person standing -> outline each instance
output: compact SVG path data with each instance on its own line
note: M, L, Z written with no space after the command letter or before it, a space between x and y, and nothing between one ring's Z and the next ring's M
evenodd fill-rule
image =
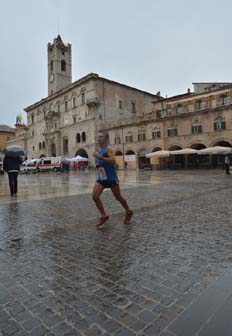
M20 157L14 157L8 156L6 155L3 161L3 168L8 174L9 184L11 197L17 197L17 193L18 189L17 187L18 185L17 181L18 177L18 174L20 170L20 165L22 161L21 161Z
M230 159L228 155L226 155L225 158L225 166L226 174L230 174L229 170L230 168Z
M103 206L100 196L105 188L110 188L116 200L120 202L123 207L126 211L124 222L125 224L129 224L133 214L133 211L129 207L125 199L122 197L119 185L119 181L117 175L115 165L116 163L114 154L112 149L109 145L109 137L108 133L104 132L100 132L98 138L100 148L99 152L94 152L93 156L98 159L98 175L97 180L93 188L92 196L93 200L101 215L99 222L96 225L97 228L102 228L109 217L106 213Z

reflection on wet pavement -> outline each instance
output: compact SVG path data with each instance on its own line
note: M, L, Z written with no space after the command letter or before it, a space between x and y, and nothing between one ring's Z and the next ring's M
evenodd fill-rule
M124 213L109 191L104 192L102 198L110 217L108 225L102 230L96 230L95 225L99 217L91 198L91 192L95 177L95 172L72 172L68 175L60 174L19 175L19 199L10 201L6 176L1 177L0 236L0 334L21 336L30 335L61 335L148 336L159 335L166 336L181 335L184 323L181 318L198 298L203 302L202 295L210 288L211 297L213 292L212 285L232 268L231 250L232 219L231 195L232 179L220 171L150 172L128 172L119 174L124 196L134 210L134 217L131 225L123 225ZM197 324L197 332L189 331L188 336L197 334L215 313L215 309ZM226 293L217 289L217 297L221 305L232 292L227 285Z
M10 199L7 175L1 176L0 174L0 199L1 203L25 201L28 200L37 200L55 197L83 194L86 193L91 193L93 185L96 179L96 172L91 170L89 171L80 171L70 172L69 174L61 173L57 173L49 172L51 173L27 174L20 174L18 180L19 190L17 199L13 198ZM171 172L166 171L158 172L120 171L118 172L121 189L132 187L136 187L142 185L158 184L166 182L177 182L183 179L191 181L198 173L197 171ZM201 175L205 175L209 176L213 179L215 175L220 176L222 172L220 171L215 172L203 171Z
M0 176L0 181L1 185L0 192L0 201L5 203L6 202L12 201L36 200L47 198L71 195L76 195L86 193L91 193L93 185L96 179L96 171L78 171L76 172L70 172L69 174L61 173L54 173L24 174L20 174L18 182L19 186L19 190L17 199L10 199L9 194L9 190L7 176ZM119 177L122 188L126 187L135 186L141 184L160 183L159 175L154 178L147 176L140 176L138 172L133 171L125 172L119 171Z

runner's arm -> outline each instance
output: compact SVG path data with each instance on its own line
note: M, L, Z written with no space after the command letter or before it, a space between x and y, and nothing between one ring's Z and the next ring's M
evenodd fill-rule
M108 147L107 149L107 153L108 157L104 157L100 155L100 154L96 152L94 153L94 157L95 157L108 163L108 164L112 164L112 165L116 164L115 158L112 148Z

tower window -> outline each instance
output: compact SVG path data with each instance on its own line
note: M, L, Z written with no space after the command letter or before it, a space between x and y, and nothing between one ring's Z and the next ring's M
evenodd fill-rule
M61 63L61 71L66 71L66 64L65 60L62 60Z
M69 110L68 109L68 103L69 102L65 101L65 111Z
M52 72L53 70L53 60L52 59L50 66Z

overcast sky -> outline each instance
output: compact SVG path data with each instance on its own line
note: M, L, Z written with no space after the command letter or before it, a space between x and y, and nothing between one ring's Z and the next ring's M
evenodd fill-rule
M0 124L14 125L17 113L22 112L25 107L47 96L47 43L52 42L58 33L58 27L64 42L72 44L73 81L91 72L97 73L101 76L117 81L154 93L160 90L163 97L181 93L192 87L192 82L203 81L232 81L232 44L231 40L232 24L232 0L92 0L87 1L79 0L0 0L0 44L1 48L0 69ZM22 114L26 122L26 113Z

